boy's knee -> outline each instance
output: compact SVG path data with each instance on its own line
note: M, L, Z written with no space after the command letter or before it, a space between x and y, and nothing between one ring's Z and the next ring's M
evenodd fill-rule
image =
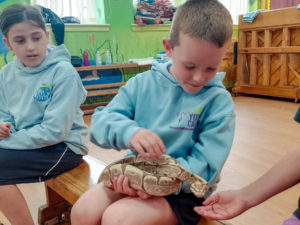
M86 207L82 207L82 205L75 204L72 208L71 213L71 224L74 225L83 225L81 224L90 225L97 224L97 221L94 221L94 219L90 214L89 216L89 211Z
M83 212L79 209L82 207L78 207L76 204L72 207L71 214L71 223L74 225L80 224L81 220L80 222L81 215Z
M128 207L127 209L117 204L109 206L104 212L102 216L101 224L110 225L121 225L119 224L126 225L135 225L128 221L129 217L130 218L128 210Z

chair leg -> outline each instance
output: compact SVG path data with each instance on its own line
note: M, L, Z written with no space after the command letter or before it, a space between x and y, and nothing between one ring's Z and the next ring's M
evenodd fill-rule
M53 225L58 224L63 221L67 219L68 215L68 211L70 211L70 209L71 205L64 199L49 187L48 187L46 183L45 183L47 202L47 204L40 206L38 210L38 224L41 225Z

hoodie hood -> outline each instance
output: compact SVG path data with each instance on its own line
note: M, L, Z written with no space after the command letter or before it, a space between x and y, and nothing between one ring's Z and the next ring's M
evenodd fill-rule
M0 123L7 122L11 124L11 132L10 136L0 141L0 148L9 149L16 149L20 150L41 148L63 142L73 151L77 154L86 154L88 150L86 146L88 129L84 123L80 106L85 99L86 93L78 73L69 61L70 56L64 45L48 49L47 56L41 64L35 67L26 67L16 58L4 68L0 72Z
M152 62L152 66L151 70L154 71L155 74L159 74L172 83L177 86L180 86L176 80L173 76L173 75L169 73L169 70L172 64L172 60L169 61L165 63L160 63L155 60ZM226 74L225 72L217 72L213 79L208 82L202 89L203 89L211 87L217 87L224 88L223 81L224 78Z
M46 69L52 65L58 63L56 62L65 61L70 62L70 55L68 51L65 46L66 45L61 45L56 47L54 46L49 46L47 51L47 55L43 61L38 66L34 67L28 67L24 66L22 62L15 56L12 63L15 68L20 72L25 75L28 74L30 75L39 73Z

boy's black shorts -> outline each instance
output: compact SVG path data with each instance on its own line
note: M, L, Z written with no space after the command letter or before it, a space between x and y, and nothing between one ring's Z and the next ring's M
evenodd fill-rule
M196 225L199 221L201 217L201 216L196 213L193 209L196 206L201 206L203 201L204 201L204 198L197 198L194 194L190 193L185 193L181 191L177 196L173 194L165 196L165 198L168 202L176 216L178 221L178 225Z
M82 159L82 155L75 154L72 150L67 147L65 143L60 143L55 145L54 145L32 150L22 150L4 149L0 148L0 185L6 185L24 183L29 183L45 181L73 168L80 164Z

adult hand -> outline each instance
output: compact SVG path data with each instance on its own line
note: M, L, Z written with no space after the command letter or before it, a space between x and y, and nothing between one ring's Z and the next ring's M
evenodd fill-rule
M223 220L230 219L239 215L245 211L249 208L247 202L243 199L242 195L240 195L238 190L231 190L227 191L224 191L213 195L209 197L203 202L203 206L200 206L194 207L194 211L200 215L209 219L218 220Z
M149 155L150 159L154 161L159 159L163 153L165 153L166 150L163 142L159 136L153 132L149 130L145 129L140 129L142 130L139 130L131 137L130 142L131 147L135 149L142 157L143 159L147 160Z
M0 140L2 140L8 136L10 135L11 127L10 123L5 123L7 124L0 124Z

